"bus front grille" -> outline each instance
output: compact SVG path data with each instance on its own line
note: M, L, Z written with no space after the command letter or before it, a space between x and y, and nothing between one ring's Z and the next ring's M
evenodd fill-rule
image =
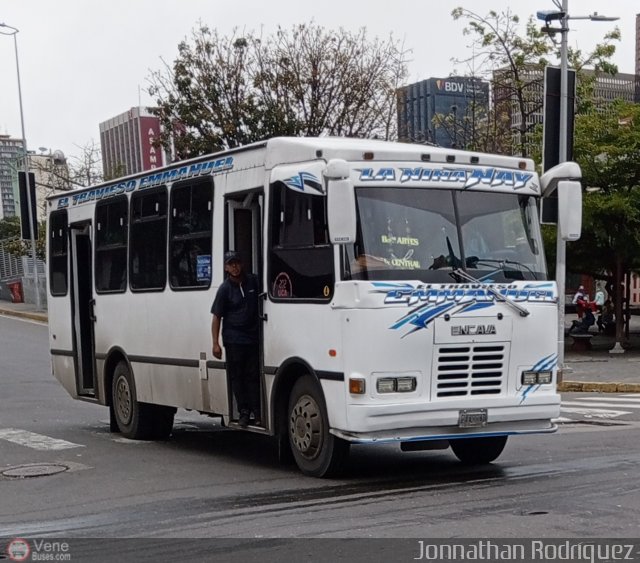
M472 343L461 346L444 346L439 349L437 357L434 388L435 398L444 398L470 396L497 395L502 392L507 355L504 345L499 343L489 343L483 344Z

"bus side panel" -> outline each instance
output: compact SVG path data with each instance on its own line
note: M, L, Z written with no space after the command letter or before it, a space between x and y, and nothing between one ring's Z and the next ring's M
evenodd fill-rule
M346 419L344 381L321 377L323 371L335 378L343 375L344 352L340 329L340 315L334 311L329 303L320 304L275 302L267 300L265 304L268 320L264 325L264 348L265 366L279 368L283 363L291 358L300 358L310 366L320 377L327 407L329 423L331 427L344 428ZM267 384L267 398L271 399L271 388ZM330 355L330 350L336 350L336 355Z
M221 414L226 414L228 410L226 374L223 370L209 369L205 379L201 379L198 363L202 353L211 359L210 310L212 291L173 291L167 288L162 292L112 294L99 296L96 300L96 317L95 334L97 355L105 355L115 347L122 349L131 363L139 401ZM103 387L105 373L99 368Z

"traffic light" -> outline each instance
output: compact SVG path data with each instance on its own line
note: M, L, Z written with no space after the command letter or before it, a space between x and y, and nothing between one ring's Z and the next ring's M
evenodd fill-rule
M18 178L20 202L21 236L23 240L31 240L30 224L29 219L29 198L27 194L26 173L22 171L18 173ZM36 185L34 173L29 173L28 178L30 198L31 208L31 215L33 219L34 233L33 239L38 239L37 205L36 198Z
M544 94L543 148L543 167L545 172L559 163L560 118L561 70L555 67L545 67ZM567 75L568 80L567 91L568 98L567 111L566 144L567 148L566 160L573 160L574 115L575 111L575 70L569 69Z

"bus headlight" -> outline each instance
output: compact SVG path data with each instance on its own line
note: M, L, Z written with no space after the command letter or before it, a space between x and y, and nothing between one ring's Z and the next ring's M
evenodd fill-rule
M416 388L416 377L398 377L397 380L397 392L413 392Z
M541 371L537 372L531 371L524 371L522 374L522 384L525 385L546 384L550 384L552 380L552 371Z
M396 388L396 378L381 378L377 380L376 388L378 393L390 393L395 392Z
M417 381L416 377L410 377L404 376L402 377L386 377L377 379L376 386L377 392L381 394L386 393L400 392L400 393L416 391Z

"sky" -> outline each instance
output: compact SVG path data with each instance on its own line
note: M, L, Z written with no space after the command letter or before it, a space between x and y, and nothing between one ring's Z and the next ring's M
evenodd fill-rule
M452 59L463 59L471 54L470 39L462 35L463 21L453 21L451 11L459 5L485 16L489 10L503 11L509 9L520 16L522 24L538 10L556 10L552 0L328 0L317 1L301 0L110 0L0 0L0 21L19 29L17 44L26 138L29 150L62 151L69 157L79 156L84 146L94 140L99 146L99 123L139 105L152 105L154 100L145 92L150 74L175 58L178 44L201 22L227 36L235 29L271 33L279 26L286 28L312 21L326 28L342 28L355 31L365 26L370 38L387 39L391 33L410 51L409 82L459 73L468 75L468 67L453 64ZM593 0L568 0L569 15L576 17L597 13L621 18L616 22L597 22L576 19L570 22L569 45L588 51L617 25L622 34L614 61L622 72L633 73L635 64L635 15L640 12L638 0L611 0L605 3ZM13 36L0 36L0 133L22 138Z

